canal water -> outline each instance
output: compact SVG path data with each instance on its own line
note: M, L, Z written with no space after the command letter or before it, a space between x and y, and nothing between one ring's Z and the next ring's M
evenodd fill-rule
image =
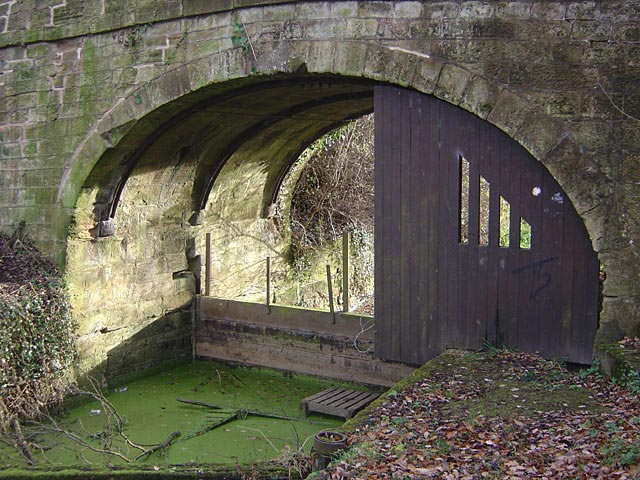
M244 464L259 463L290 454L301 449L308 451L312 444L311 437L320 430L340 428L341 419L313 414L306 417L300 408L301 399L340 383L298 374L288 375L273 370L234 366L219 363L196 361L141 379L102 393L122 420L124 437L119 434L117 419L107 404L93 401L76 406L56 421L57 433L51 431L53 424L47 422L31 429L42 449L35 454L40 464L54 466L105 465L125 465L143 452L132 444L146 448L166 441L175 432L181 432L169 445L133 462L149 465L174 465L212 463L219 464ZM14 451L5 456L0 448L3 465L19 466L19 456ZM211 407L182 402L177 399L206 403ZM117 452L122 456L97 452L93 450ZM216 425L237 412L236 416L225 423Z

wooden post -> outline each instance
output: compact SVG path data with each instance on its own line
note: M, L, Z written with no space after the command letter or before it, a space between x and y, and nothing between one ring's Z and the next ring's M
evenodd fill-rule
M331 323L335 324L335 312L333 298L333 294L331 274L331 268L329 264L327 264L326 267L327 281L329 301L330 312L331 312L333 318L333 322Z
M205 296L209 296L210 294L211 271L212 267L211 260L211 234L206 232L206 238L205 269Z
M271 288L270 282L271 276L271 271L270 257L266 257L266 299L267 313L270 314L271 312L270 304Z
M342 259L343 267L342 272L343 302L343 312L349 312L349 291L350 287L349 283L350 277L350 263L349 259L350 249L350 235L348 231L344 231L342 239Z

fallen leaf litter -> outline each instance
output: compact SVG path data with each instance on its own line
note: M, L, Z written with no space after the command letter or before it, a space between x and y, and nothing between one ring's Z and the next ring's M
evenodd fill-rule
M353 432L348 437L349 449L319 476L325 479L439 478L443 479L526 478L629 479L640 478L640 402L637 394L594 373L571 373L556 362L546 360L534 355L504 351L467 355L462 363L443 365L426 373L425 377L390 395L364 417L359 418ZM636 343L628 341L629 348Z

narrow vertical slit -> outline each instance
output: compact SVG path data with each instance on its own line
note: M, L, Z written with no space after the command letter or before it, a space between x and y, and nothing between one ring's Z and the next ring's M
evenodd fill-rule
M489 214L490 184L484 177L480 176L479 193L479 223L478 227L479 231L479 245L487 246L489 242Z
M459 242L462 244L468 244L469 238L469 195L470 173L470 169L469 162L464 157L460 156L460 166L459 203L460 207L459 212Z
M532 236L531 233L531 226L525 219L521 217L520 220L520 245L519 245L521 249L531 249Z
M505 248L509 247L510 239L510 204L503 198L505 197L500 196L500 225L499 246Z

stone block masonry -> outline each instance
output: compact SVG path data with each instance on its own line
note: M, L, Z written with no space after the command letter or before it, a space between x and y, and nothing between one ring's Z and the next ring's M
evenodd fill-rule
M0 0L0 229L9 232L25 220L29 234L64 267L81 323L83 366L89 369L107 365L108 353L144 329L173 311L189 315L196 279L181 274L190 269L186 245L201 233L188 222L206 176L225 153L218 146L246 128L250 115L233 115L247 106L231 105L223 120L200 112L201 118L179 134L166 123L172 119L178 126L186 109L238 88L292 78L320 79L330 87L335 79L388 82L432 94L470 111L505 131L544 164L565 190L584 221L602 264L604 280L599 342L640 333L640 182L640 3L627 1L452 1L430 2L403 1L163 0L52 0L48 1ZM226 202L229 228L249 223L249 231L264 231L262 186L274 184L279 172L269 171L267 154L235 175L228 169L223 176L233 181L234 188L213 190ZM121 180L125 180L117 207L115 236L97 237L97 226ZM287 125L292 143L301 143L322 129ZM292 97L292 90L264 90L279 101ZM183 331L177 328L174 346L183 344ZM279 155L277 148L265 149L273 159ZM122 327L121 335L99 333ZM257 240L246 237L247 250Z

